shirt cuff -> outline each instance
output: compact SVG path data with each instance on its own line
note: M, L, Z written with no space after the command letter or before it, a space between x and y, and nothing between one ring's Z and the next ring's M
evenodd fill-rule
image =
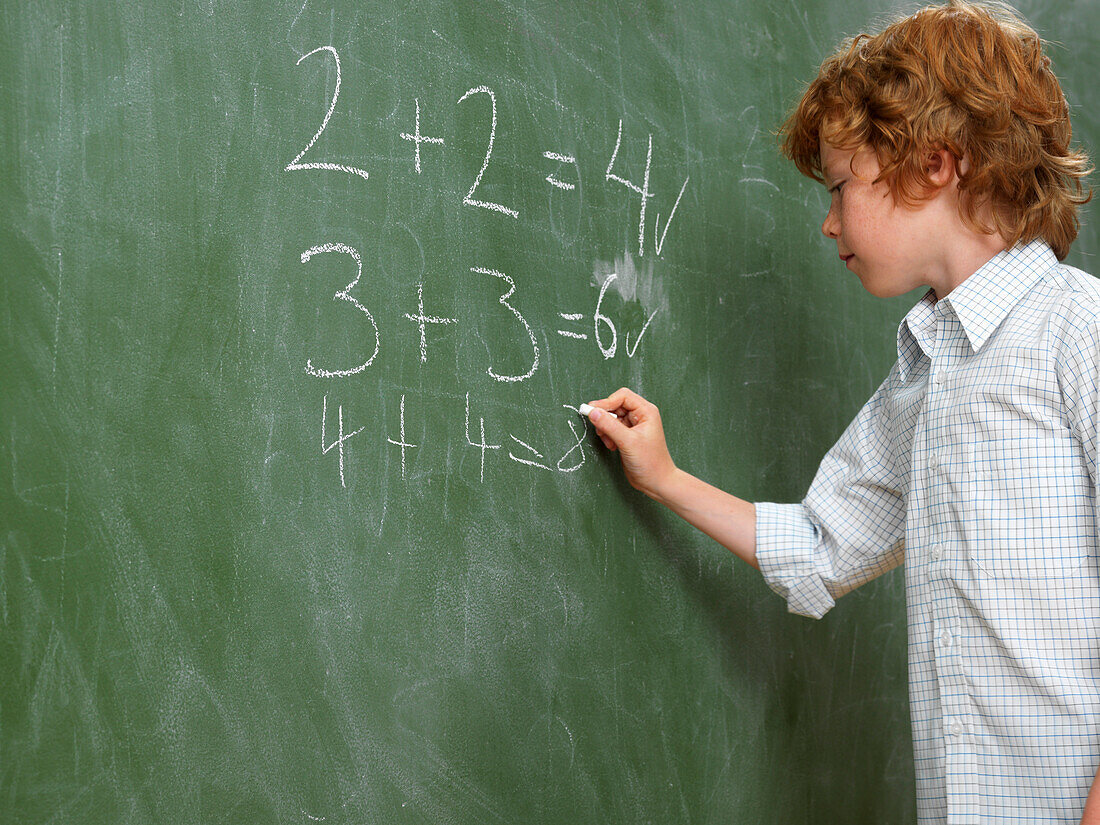
M787 601L789 612L820 619L836 603L825 584L818 565L817 552L817 531L801 504L756 503L756 558L767 585Z

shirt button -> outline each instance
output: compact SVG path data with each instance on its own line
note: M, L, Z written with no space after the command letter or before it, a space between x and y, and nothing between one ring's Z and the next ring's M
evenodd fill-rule
M935 470L939 465L939 458L936 453L932 453L929 458L929 468Z
M942 371L936 372L933 379L935 383L940 386L944 385L946 379Z
M945 648L950 648L952 644L953 640L952 634L949 631L943 630L940 636L941 645Z
M932 561L938 561L941 559L943 552L943 546L937 543L932 546L931 551L931 557Z
M962 723L956 720L951 723L949 727L949 731L951 735L958 736L963 733L963 727Z

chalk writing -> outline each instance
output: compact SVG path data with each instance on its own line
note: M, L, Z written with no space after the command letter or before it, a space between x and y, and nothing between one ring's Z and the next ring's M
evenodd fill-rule
M542 463L518 457L509 451L509 458L519 463L550 471L551 468ZM512 435L509 436L514 441L519 444L540 459L545 457L534 448Z
M406 302L407 311L396 310L396 318L376 317L355 294L363 278L363 258L357 249L344 243L330 242L316 244L299 255L304 265L320 254L334 253L352 258L357 268L353 278L333 295L333 301L350 305L355 312L337 316L348 324L347 336L364 350L350 358L351 364L332 363L315 353L305 358L305 373L321 379L348 379L364 373L377 361L386 324L408 320L417 331L419 364L427 364L430 330L446 328L474 329L479 318L462 314L469 304L458 302L457 309L445 314L426 310L423 248L416 285L415 307ZM570 406L563 404L568 440L559 444L552 428L540 426L533 435L520 427L513 432L472 412L471 392L465 391L463 438L465 445L478 451L477 476L483 484L491 457L495 455L538 473L572 473L584 466L589 423ZM623 324L615 302L606 296L616 283L616 293L627 299L631 328L624 331L625 357L635 358L660 309L648 305L641 316L632 290L626 294L615 271L593 284L594 305L552 311L557 314L545 331L556 331L561 346L585 346L591 339L603 360L615 358L620 349L619 333ZM508 312L503 323L515 331L513 345L504 345L493 338L487 346L488 360L482 371L493 381L515 386L536 376L544 360L538 337L544 328L520 309L526 304L521 296L534 289L521 272L506 273L492 266L469 266L469 262L454 262L453 277L462 273L493 278L500 289L495 302ZM666 218L657 210L649 233L650 200L656 210L664 200L652 190L660 187L661 175L654 176L655 156L659 153L652 132L647 133L645 163L639 173L629 174L630 156L641 152L623 149L624 122L620 117L607 166L603 167L604 154L594 166L604 172L598 184L610 192L627 193L616 197L638 198L638 255L645 256L647 236L652 235L652 252L658 257L666 253L673 223L686 196L691 177L685 176ZM520 209L485 197L486 175L493 162L498 134L498 96L488 85L474 85L450 104L457 107L477 97L489 98L482 162L473 181L463 180L452 201L463 214L472 214L460 207L468 206L519 221ZM365 169L347 164L312 160L319 140L329 126L339 104L343 78L341 56L333 46L323 45L299 57L296 65L321 52L329 54L335 67L335 82L320 126L284 170L290 172L309 170L338 171L372 180ZM517 176L533 172L555 192L570 193L576 208L582 208L583 159L573 152L541 150L530 163L516 163ZM429 462L435 443L448 450L446 439L432 438L423 445L412 442L407 432L407 397L415 388L401 384L394 396L383 403L397 405L396 434L393 425L378 424L388 431L375 433L382 451L399 450L401 479L408 480L411 456ZM346 488L348 455L370 439L367 427L348 428L342 403L338 405L334 423L328 417L328 392L322 400L321 443L323 456L336 451L340 486ZM433 157L444 163L455 144L454 135L423 133L422 102L431 110L432 102L421 95L413 98L412 127L396 133L399 141L411 143L415 175L424 173L424 147L439 147ZM520 347L521 368L502 369L503 347L513 358L516 344ZM526 214L519 230L538 223L539 217ZM746 174L742 183L771 183ZM396 268L383 267L387 283L393 279ZM454 398L456 416L459 395L442 395L442 403ZM755 172L755 168L743 163L745 173ZM460 206L457 202L458 192L465 190ZM435 303L429 286L429 304ZM544 334L544 347L550 347ZM523 355L529 345L530 356Z
M474 194L488 166L492 153L496 133L497 119L497 109L495 93L485 85L469 89L457 102L462 103L472 95L481 93L489 96L492 108L491 110L492 116L488 145L483 163L463 202L464 204L496 211L518 219L518 211L509 208L495 202L478 200L474 198Z
M337 104L341 83L341 66L339 56L335 48L328 46L321 46L299 58L296 65L312 55L322 51L330 52L335 60L337 74L335 86L330 104L321 125L302 151L285 167L285 171L292 171L312 169L333 170L358 175L364 179L368 179L368 173L364 170L356 167L326 162L315 162L299 163L305 154L309 151L328 125Z
M610 286L617 278L617 273L611 273L601 287L594 317L594 329L597 345L606 360L614 357L617 347L617 330L614 324L601 310L604 298ZM611 343L606 346L600 332L601 324L610 329L611 337Z
M616 172L616 165L622 144L623 123L620 117L613 149L603 179L625 187L640 197L638 225L638 253L644 257L648 203L655 195L650 186L654 149L652 132L648 134L645 167L640 185ZM514 218L520 217L518 210L495 201L486 200L476 196L493 155L497 133L498 105L496 94L489 86L482 85L469 88L457 101L458 105L477 95L486 95L490 101L490 122L485 155L478 173L463 199L462 204L488 210ZM342 83L342 69L339 54L333 46L318 46L298 59L297 64L322 50L332 55L336 68L336 82L329 105L320 127L306 145L285 168L286 171L313 169L341 171L368 179L368 171L358 167L330 162L301 162L326 129L337 105ZM446 146L446 138L439 136L427 136L420 131L421 100L418 96L414 101L414 128L412 132L399 132L399 138L414 143L414 169L417 175L422 173L422 144ZM662 228L660 211L653 225L653 249L658 256L662 255L670 228L690 180L690 176L685 178ZM576 155L544 150L541 154L544 159L573 166L573 175L580 181L580 166ZM542 178L552 186L563 191L575 191L580 184L561 179L555 171ZM746 177L741 182L760 183L776 188L775 184L762 178Z
M324 397L323 406L321 428L322 454L326 455L335 447L338 451L340 485L346 488L344 466L345 468L344 443L361 432L366 428L362 427L345 435L344 428L343 405L338 406L338 439L331 444L326 444L327 398L327 393Z
M309 249L301 254L301 262L305 265L315 254L334 252L350 255L355 261L357 268L356 277L343 289L335 293L334 300L344 300L366 315L374 331L375 341L374 351L366 361L354 368L343 370L328 370L314 367L311 359L307 359L306 370L309 374L321 377L346 377L363 371L372 364L380 349L380 340L378 327L368 309L349 293L356 287L362 275L362 262L360 254L352 247L338 243L326 243Z
M622 136L622 120L619 119L618 132L614 149L606 170L605 179L617 182L637 193L641 196L641 201L639 225L639 256L644 255L644 235L646 219L646 208L648 199L652 197L649 187L650 174L652 157L652 134L649 135L645 170L642 186L640 186L612 172L620 148Z
M456 324L458 319L428 316L424 315L423 285L421 282L418 286L418 312L415 316L405 312L404 317L418 325L420 340L420 363L427 363L426 324L439 324L443 325Z
M465 414L465 436L467 444L480 450L480 481L484 483L485 463L485 458L486 450L493 449L491 450L501 449L502 445L496 444L488 444L485 439L485 425L484 418L479 418L480 438L479 442L472 441L470 435L470 409L469 392L466 393Z
M537 369L539 364L539 350L535 336L529 324L518 310L507 301L515 291L515 282L506 274L493 270L477 267L471 267L471 272L490 275L502 279L508 284L509 288L499 299L499 303L507 308L523 325L529 338L533 351L533 360L530 369L523 375L506 376L495 373L490 365L486 372L498 381L511 382L523 381L531 377Z
M587 340L587 334L566 330L558 329L558 334L564 337L572 338L582 340ZM558 313L562 319L570 321L578 321L584 318L583 313Z
M414 167L417 174L421 174L421 144L425 143L439 145L445 145L444 139L437 137L427 137L422 135L420 131L420 106L418 97L415 101L415 125L413 134L401 133L400 136L403 139L413 141L415 146L414 155L415 159L414 163Z
M400 448L401 460L401 471L402 479L406 479L406 449L418 448L418 445L410 443L406 441L405 426L405 395L402 394L400 402L400 418L399 427L400 433L398 442L391 439L387 439L388 443Z
M550 160L577 165L576 157L555 153L547 151L542 156ZM553 172L544 179L549 183L557 188L569 191L576 188L575 184L564 182L555 178Z
M660 214L658 211L654 224L654 245L656 254L660 256L662 251L666 236L679 205L690 178L688 176L684 181L666 221L664 229L658 240L657 233L660 222Z

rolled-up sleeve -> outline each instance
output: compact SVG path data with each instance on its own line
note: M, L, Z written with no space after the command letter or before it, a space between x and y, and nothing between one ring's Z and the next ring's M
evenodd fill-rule
M911 443L911 430L905 438L895 439L891 431L891 398L898 381L897 366L824 458L805 498L800 504L756 503L756 538L758 563L768 585L787 600L789 611L816 618L823 616L841 595L901 564L904 558L905 502L897 454Z

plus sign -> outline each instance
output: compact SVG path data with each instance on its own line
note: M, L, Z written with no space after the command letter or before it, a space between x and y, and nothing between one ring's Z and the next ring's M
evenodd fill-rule
M419 283L418 288L418 312L416 316L405 312L404 317L413 322L418 324L420 336L420 363L426 363L426 337L425 328L428 323L445 325L457 323L458 319L428 316L424 315L423 283Z
M418 445L407 442L405 432L405 395L402 394L400 404L400 432L399 441L387 438L388 443L397 446L401 449L401 456L402 478L406 478L406 450L410 448L416 448Z
M401 133L400 138L413 141L415 145L415 171L419 174L421 173L420 154L420 147L421 143L426 143L444 145L444 139L440 138L423 136L420 132L420 121L419 100L415 99L416 112L415 117L415 128L413 134Z

